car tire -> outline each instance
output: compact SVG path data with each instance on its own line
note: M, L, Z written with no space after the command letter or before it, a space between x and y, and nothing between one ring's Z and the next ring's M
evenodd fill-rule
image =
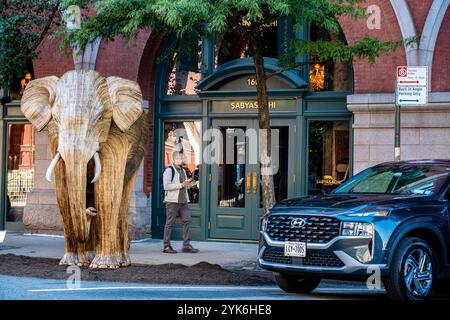
M275 275L275 280L279 287L286 292L291 293L303 293L303 294L312 292L319 284L322 279L314 277L305 278L301 278L296 276L285 274L279 273Z
M385 290L389 298L397 300L423 300L427 299L432 295L436 282L436 260L433 249L426 240L418 238L409 237L401 240L394 253L389 274L384 281ZM424 260L422 269L419 265L421 261L422 256Z

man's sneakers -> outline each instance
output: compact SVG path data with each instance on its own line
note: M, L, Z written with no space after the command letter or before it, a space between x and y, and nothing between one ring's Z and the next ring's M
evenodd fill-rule
M190 245L186 245L184 247L183 245L182 252L187 253L198 253L199 251L200 250L196 249L189 244Z
M163 252L165 253L169 253L173 254L178 252L170 246L166 246L165 248L164 246Z

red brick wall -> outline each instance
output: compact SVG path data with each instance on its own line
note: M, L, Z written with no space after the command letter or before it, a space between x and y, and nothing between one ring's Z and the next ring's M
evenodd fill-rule
M450 8L448 8L438 36L435 50L434 54L432 76L432 91L450 91Z
M40 55L33 62L34 78L39 78L47 76L54 75L59 77L69 70L74 69L72 54L64 52L59 48L59 41L46 39L46 40L42 42L38 49Z
M362 93L393 92L395 84L395 66L406 64L406 56L404 48L400 48L394 53L388 54L378 58L374 64L370 64L365 60L355 60L353 65L354 73L354 89L356 93ZM378 5L381 10L381 30L368 30L366 19L357 20L350 18L340 19L341 26L349 44L354 44L355 40L366 35L374 36L380 39L389 41L402 39L401 32L396 17L389 0L369 0L365 3L369 5Z
M138 80L139 62L141 61L141 57L150 34L149 30L145 30L140 33L136 40L132 40L128 43L123 37L116 37L114 41L102 41L98 52L95 69L101 74L105 76L117 76L136 81Z
M416 29L417 34L419 35L422 33L428 13L433 1L431 0L408 0L407 2L410 8L410 11L413 17L414 22Z
M144 192L149 196L152 189L152 183L153 151L153 133L154 125L153 127L154 105L154 86L157 66L156 61L161 51L164 40L162 37L154 36L150 36L145 47L139 64L138 81L142 89L144 99L149 100L148 121L150 128L150 133L147 142L144 164Z

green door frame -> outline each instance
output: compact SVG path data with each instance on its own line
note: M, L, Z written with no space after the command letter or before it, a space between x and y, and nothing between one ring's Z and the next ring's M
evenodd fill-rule
M259 237L259 231L263 210L259 206L260 186L260 166L257 164L247 164L246 173L251 173L251 188L252 192L249 195L246 191L246 208L237 208L219 207L216 205L218 201L217 192L212 188L216 188L218 184L218 177L216 176L218 168L212 167L215 165L209 165L212 176L208 193L210 196L209 223L210 221L209 239L217 239L226 238L217 226L216 214L234 212L239 215L243 210L247 210L250 220L250 224L241 230L232 230L240 240L257 240ZM296 184L299 182L296 180L297 154L295 146L296 142L295 137L297 133L295 119L271 118L270 121L271 127L288 127L288 143L288 175L289 179L287 183L288 198L295 196ZM254 116L243 118L212 118L212 128L223 126L244 127L254 129L258 129L258 119ZM257 186L256 193L253 192L253 175L255 172L257 176ZM246 155L248 159L248 150L246 150Z

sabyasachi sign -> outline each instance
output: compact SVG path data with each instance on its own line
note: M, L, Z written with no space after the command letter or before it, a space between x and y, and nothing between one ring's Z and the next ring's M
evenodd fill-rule
M258 102L256 101L239 101L235 102L231 102L230 104L230 108L233 109L258 109ZM269 101L269 109L275 109L276 107L277 101Z
M219 112L223 113L236 112L253 112L258 110L258 102L254 100L235 100L231 101L212 101L212 112ZM289 100L269 100L269 109L271 112L284 111L289 111L294 112L297 104L297 100L291 99Z

